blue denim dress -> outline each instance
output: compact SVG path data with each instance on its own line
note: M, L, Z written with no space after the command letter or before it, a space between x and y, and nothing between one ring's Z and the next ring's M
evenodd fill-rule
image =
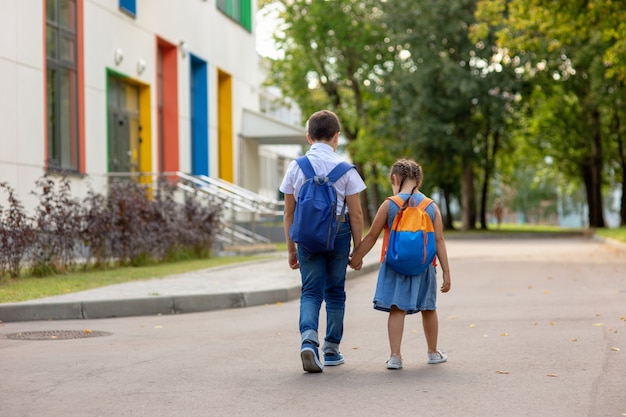
M413 314L423 310L436 310L437 285L436 274L436 268L432 265L425 271L418 275L412 276L401 275L387 266L386 262L381 262L373 303L374 309L389 312L393 305L409 314ZM390 229L394 218L400 208L390 200L387 225ZM435 208L433 204L426 210L434 222ZM423 194L417 193L412 196L418 204L424 198ZM407 192L398 195L405 200L410 196Z

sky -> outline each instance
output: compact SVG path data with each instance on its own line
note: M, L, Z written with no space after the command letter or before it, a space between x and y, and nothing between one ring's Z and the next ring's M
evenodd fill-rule
M279 57L279 52L275 49L272 36L278 25L277 14L276 10L272 10L272 5L268 5L263 11L258 11L256 15L256 48L258 53L264 57L277 58Z

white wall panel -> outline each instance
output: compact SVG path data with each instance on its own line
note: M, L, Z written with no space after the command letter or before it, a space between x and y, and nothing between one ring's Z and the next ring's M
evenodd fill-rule
M4 60L15 61L17 56L17 5L19 0L4 0L1 5L2 9L0 16L0 60Z
M0 91L2 92L0 96L0 130L1 134L0 139L1 146L0 161L5 164L15 163L17 160L17 110L16 106L17 98L17 63L0 59Z
M43 68L45 56L43 43L44 39L43 30L45 11L42 6L43 2L39 0L22 1L17 2L16 19L17 54L16 56L21 65Z
M16 78L17 92L17 98L15 102L16 122L17 127L16 136L17 153L14 160L19 164L42 167L46 161L45 128L45 108L44 77L41 69L34 69L30 67L20 66L17 70Z

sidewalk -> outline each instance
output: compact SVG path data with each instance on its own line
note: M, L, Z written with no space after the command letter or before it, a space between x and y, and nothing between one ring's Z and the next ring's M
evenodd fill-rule
M0 322L12 322L36 320L55 320L88 319L190 313L244 307L290 301L299 297L301 288L299 272L288 268L286 252L273 254L269 259L225 266L190 272L153 280L130 282L79 292L16 303L0 303ZM364 259L363 267L359 272L348 268L347 279L351 279L362 274L378 269L381 240L377 244Z

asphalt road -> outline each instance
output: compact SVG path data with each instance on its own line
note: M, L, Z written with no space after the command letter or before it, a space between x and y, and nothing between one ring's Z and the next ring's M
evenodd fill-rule
M404 369L391 372L384 367L389 353L386 329L387 314L372 310L371 301L376 279L375 271L349 281L345 333L342 349L347 363L336 367L326 367L321 374L304 374L299 357L298 301L200 313L90 320L16 322L0 324L0 379L0 417L43 416L192 416L465 416L563 416L618 417L626 415L626 251L589 238L552 239L448 241L452 273L452 292L439 295L440 348L449 354L447 364L426 365L426 348L419 315L407 317L403 343ZM31 331L110 332L100 337L35 341L6 339L9 334Z

